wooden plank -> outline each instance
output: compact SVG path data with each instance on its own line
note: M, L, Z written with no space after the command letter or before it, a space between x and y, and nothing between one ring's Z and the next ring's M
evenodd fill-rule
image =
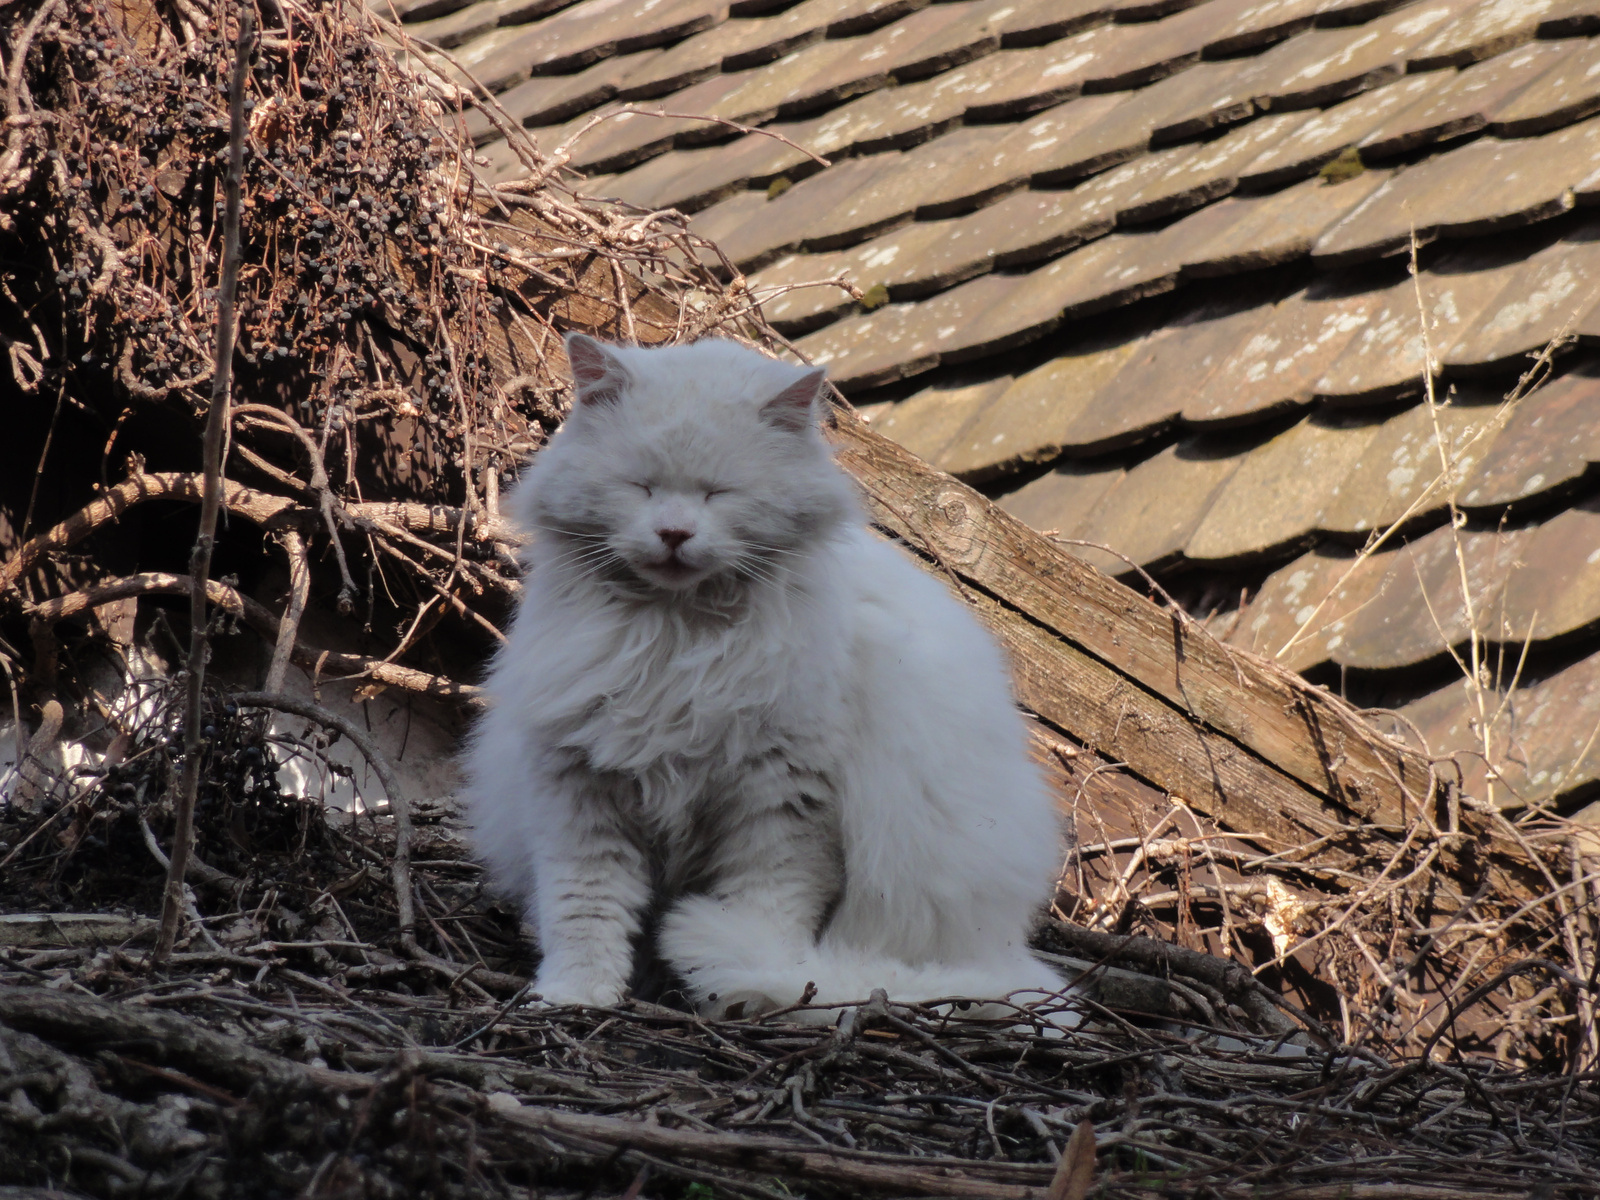
M1417 754L1383 741L1354 711L1248 653L1224 646L1203 631L1184 627L1173 614L1088 566L951 477L943 474L867 427L851 409L838 405L829 429L841 464L862 484L873 518L965 580L1056 632L1069 642L1142 685L1156 697L1247 748L1309 789L1363 820L1403 826L1424 795L1429 777L1428 764ZM1151 719L1166 724L1146 702ZM1103 748L1125 758L1113 744Z
M1344 816L1335 806L1236 743L1204 727L1105 664L982 595L970 597L980 615L997 634L1011 658L1019 701L1092 748L1115 757L1138 775L1233 828L1267 834L1279 849L1297 846L1337 832Z

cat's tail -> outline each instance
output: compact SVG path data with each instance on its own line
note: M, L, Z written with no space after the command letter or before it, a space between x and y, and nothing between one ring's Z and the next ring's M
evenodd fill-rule
M698 920L693 901L679 906L662 924L661 951L683 978L693 999L708 1011L740 1017L800 1003L809 993L812 1006L838 1006L866 1002L874 990L883 989L891 1002L918 1003L945 1000L1009 1001L992 1015L1014 1011L1011 1007L1058 999L1071 991L1058 975L1019 946L1007 946L980 960L956 963L934 961L912 964L824 937L820 942L800 944L752 912L744 921L722 909L714 922ZM813 1019L831 1022L837 1014L824 1008Z

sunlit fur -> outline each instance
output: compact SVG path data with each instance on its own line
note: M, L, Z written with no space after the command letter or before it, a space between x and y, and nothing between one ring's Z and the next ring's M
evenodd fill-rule
M1026 951L1024 937L1058 867L1059 833L1049 794L1031 763L998 648L944 585L868 529L808 410L821 378L723 340L646 351L576 339L570 348L583 396L563 429L534 460L511 499L511 515L531 533L525 596L487 684L490 707L470 746L468 799L478 847L500 885L523 901L544 953L535 988L547 1003L611 1004L624 994L646 911L660 912L660 951L707 1010L794 1004L812 982L820 1004L865 999L877 987L904 1001L1058 990L1060 981ZM673 556L657 530L689 534Z

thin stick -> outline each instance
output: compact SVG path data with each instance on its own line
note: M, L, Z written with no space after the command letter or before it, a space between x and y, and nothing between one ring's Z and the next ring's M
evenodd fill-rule
M212 391L203 444L204 486L199 531L191 558L191 622L183 768L160 927L152 961L159 966L169 960L185 910L184 880L194 838L194 814L202 754L202 712L205 663L208 649L206 590L222 493L222 469L231 387L231 372L234 343L234 302L239 272L243 158L246 129L244 102L254 30L254 8L246 3L241 6L229 92L230 138L225 200L223 265L218 297L215 361Z
M280 691L294 650L300 624L309 595L310 579L310 567L304 541L297 530L284 530L282 541L289 563L290 591L287 604L280 621L277 639L264 684L264 690L274 693Z

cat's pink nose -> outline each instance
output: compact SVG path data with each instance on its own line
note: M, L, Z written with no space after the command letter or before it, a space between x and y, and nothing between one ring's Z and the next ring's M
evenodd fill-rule
M675 551L685 542L693 536L691 531L667 528L669 529L657 529L658 538L667 546L670 551Z

